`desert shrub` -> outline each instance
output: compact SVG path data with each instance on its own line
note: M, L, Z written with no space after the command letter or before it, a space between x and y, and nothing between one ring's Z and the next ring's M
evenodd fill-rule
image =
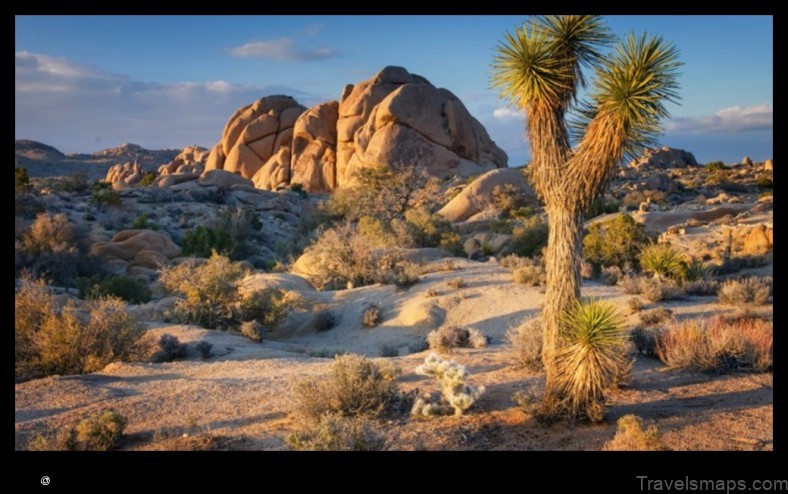
M133 304L140 304L147 303L151 298L151 292L146 282L137 278L121 275L112 275L104 277L100 275L95 275L89 278L81 277L76 279L75 282L78 289L78 296L83 299L97 299L109 296L118 298Z
M382 316L382 312L379 307L375 303L365 310L363 314L363 318L362 322L364 327L375 327L382 323L383 319Z
M432 352L426 359L424 363L414 370L419 375L432 376L437 380L441 390L441 396L425 396L417 398L410 413L415 417L428 417L453 414L461 415L472 406L485 391L484 386L474 386L467 383L468 373L465 367L453 361L442 359Z
M27 192L32 189L32 184L28 175L26 167L15 167L15 193Z
M622 202L615 199L608 200L604 197L600 196L592 202L588 209L584 214L584 218L588 220L604 214L608 214L617 212L621 206Z
M759 372L771 371L773 363L773 326L771 322L760 319L742 318L727 320L719 316L708 319L682 321L662 332L657 342L657 356L669 367L708 372L722 372L738 370L747 370Z
M643 271L654 274L660 277L673 278L677 278L681 277L683 269L682 260L680 255L670 244L664 243L652 243L642 247L638 258Z
M707 172L711 173L720 170L727 170L727 168L724 163L723 161L714 161L706 164L705 168Z
M112 189L112 185L111 183L99 181L94 183L90 199L90 203L101 209L106 208L119 208L122 204L122 199L119 193Z
M766 174L759 174L756 178L756 184L759 188L764 189L773 189L773 180L771 172Z
M533 260L528 264L517 267L513 271L513 281L519 284L523 284L531 286L538 286L546 284L546 271L544 266L540 260Z
M293 391L298 411L306 418L317 423L325 413L334 413L344 416L354 416L380 413L395 396L395 387L390 377L389 379L377 363L357 355L349 354L336 357L327 375L313 378L306 378L295 383Z
M107 298L87 303L83 311L70 303L61 309L56 306L54 299L47 291L43 282L26 278L21 280L19 290L15 295L15 359L15 374L17 379L25 379L55 374L76 374L93 372L101 369L112 362L131 359L136 355L137 343L145 331L126 310L124 303L117 299Z
M238 296L236 285L244 274L244 268L230 262L229 258L214 253L205 263L187 261L173 267L166 267L161 270L160 280L166 289L183 297L173 308L170 316L179 321L198 324L207 328L228 327L238 321L238 313L236 306Z
M65 192L79 194L86 192L91 188L86 174L82 172L75 172L74 174L63 177L58 184L56 189L61 192ZM94 190L97 188L94 184Z
M138 187L147 187L153 185L156 181L157 177L156 173L152 172L146 172L138 183Z
M609 286L613 286L617 284L620 279L624 277L624 272L620 267L616 266L603 267L599 275L600 281Z
M457 326L444 326L436 330L431 331L427 336L427 340L430 349L436 350L440 352L450 352L455 348L480 348L486 346L487 342L486 337L478 330L474 328L468 328Z
M682 284L682 289L687 295L698 296L717 296L721 286L720 281L709 279L700 279L693 281L688 281Z
M402 221L398 220L389 221L369 216L362 216L357 223L357 232L366 238L370 245L377 247L400 247L412 245L406 225Z
M543 248L547 245L548 233L548 225L540 218L535 216L526 220L523 226L514 229L512 238L509 244L508 251L513 254L523 257L533 257L540 254Z
M663 307L658 307L658 308L647 310L640 313L639 318L642 325L649 326L654 325L664 321L672 317L672 311Z
M128 228L133 229L143 229L160 230L160 225L150 222L147 214L143 213L134 218L134 219Z
M382 344L379 348L379 352L380 356L385 358L392 357L397 357L399 354L399 349L397 346L389 344Z
M631 297L627 302L627 306L629 309L631 313L633 313L640 312L643 308L643 304L641 300L639 298L635 297Z
M449 280L446 282L447 286L453 289L457 290L462 288L465 287L465 283L463 279L458 277L459 278L453 278Z
M121 414L113 410L108 410L98 415L84 419L70 429L66 442L67 449L71 451L107 451L116 449L120 446L124 430L127 424L127 419Z
M507 219L494 219L490 221L490 230L492 233L499 234L512 235L514 227L511 221Z
M275 330L280 323L288 316L289 312L299 304L298 293L273 288L261 289L248 294L241 299L240 304L240 318L244 321L255 321L262 325L266 330Z
M401 290L406 290L415 284L420 280L419 273L420 271L417 265L406 261L401 261L393 265L385 276L380 280L386 283L392 284Z
M183 243L183 252L185 256L209 257L213 251L226 255L232 260L241 260L253 255L256 250L254 243L256 233L263 226L254 210L248 207L221 209L209 222L207 226L201 225L186 233Z
M670 300L682 298L686 295L682 287L678 286L674 281L642 276L626 275L618 281L618 285L624 293L631 294L641 294L651 302L657 302L665 300Z
M378 252L365 236L360 234L353 224L346 222L321 232L316 242L305 250L305 255L310 255L316 260L312 267L313 274L310 278L314 285L320 289L338 289L362 286L377 283L392 283L399 271L403 271L405 262L396 252Z
M666 200L666 196L664 192L657 190L646 190L642 191L632 191L628 193L623 197L622 202L623 205L630 209L639 207L642 202L649 202L659 204L665 203Z
M186 232L183 243L183 255L207 258L215 251L223 255L229 254L233 248L233 241L229 232L225 229L208 227L200 225L194 229Z
M187 345L181 342L176 336L169 334L163 334L158 341L159 350L152 360L158 362L170 362L179 358L183 358L187 352Z
M463 249L460 236L453 231L449 221L439 216L431 214L427 208L423 206L421 207L407 210L404 214L408 232L414 246L417 247L440 247L458 256L463 254Z
M611 266L625 267L627 264L636 265L639 250L649 239L644 226L636 222L628 214L621 214L610 220L592 225L583 240L583 252L585 258L597 271L604 267Z
M767 304L770 293L770 284L756 277L749 277L738 280L729 280L725 281L719 291L718 296L719 302L723 304L740 306L753 305L762 305Z
M200 354L203 359L207 359L210 357L213 345L205 340L203 340L195 345L195 348Z
M291 191L296 193L303 198L307 198L308 196L307 192L304 189L302 184L296 182L292 182L289 187Z
M678 278L683 281L694 282L703 280L711 276L712 270L710 266L702 261L693 257L687 262L682 260L680 271Z
M297 450L316 451L383 451L386 446L385 438L376 430L372 423L363 417L344 417L338 414L328 413L320 417L316 425L310 425L302 430L290 434L285 437L285 442L291 447Z
M242 322L239 328L240 333L244 336L254 341L258 341L259 342L263 340L263 334L265 330L262 324L255 320L251 320Z
M593 422L602 421L604 414L605 393L618 384L631 369L632 362L627 359L625 348L629 336L623 326L623 318L612 305L599 301L580 300L562 316L562 333L567 343L559 349L555 356L556 373L555 384L566 405L570 419L584 417Z
M633 344L638 352L648 356L656 356L657 340L659 338L660 330L637 327L630 333L630 340Z
M542 346L543 330L541 320L537 318L532 318L525 321L515 328L509 329L506 334L506 340L510 347L519 365L536 372L543 371L542 356Z
M661 434L655 425L651 425L645 429L642 418L629 414L620 418L617 422L617 429L614 438L604 446L603 450L626 451L663 451L670 450L662 443Z
M491 192L492 205L505 216L512 216L513 212L527 205L525 198L516 185L508 184L496 185Z
M337 318L333 312L329 310L323 310L315 314L312 321L313 326L316 331L321 332L329 330L336 326L337 322Z
M74 226L66 215L62 213L53 214L47 213L40 213L22 238L23 245L29 254L36 256L51 253L76 253L77 249L75 235Z
M355 185L351 187L342 187L334 192L323 208L328 217L343 218L352 221L356 221L363 216L369 216L390 221L404 218L405 212L422 206L431 211L438 205L441 199L439 180L429 176L424 172L413 167L392 170L385 166L365 167L355 173Z

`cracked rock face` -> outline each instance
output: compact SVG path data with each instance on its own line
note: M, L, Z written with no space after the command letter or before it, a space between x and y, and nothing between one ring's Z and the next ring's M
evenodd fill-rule
M386 67L369 80L345 87L339 101L329 101L307 109L288 96L270 96L237 110L225 127L221 142L213 147L204 170L221 169L251 179L257 188L272 190L297 182L308 192L329 192L339 187L352 185L357 171L365 167L386 166L393 170L416 166L435 177L479 175L490 170L507 167L507 156L490 138L483 126L468 111L459 99L448 90L435 87L424 78L399 67Z

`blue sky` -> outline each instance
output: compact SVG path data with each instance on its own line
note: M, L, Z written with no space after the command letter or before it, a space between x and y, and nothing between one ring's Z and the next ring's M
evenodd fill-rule
M369 78L385 65L400 65L455 93L509 156L510 165L519 165L529 160L523 117L489 89L490 65L497 40L526 20L520 16L17 16L15 39L15 137L42 141L66 152L89 152L131 141L149 148L175 147L196 144L209 147L217 142L227 118L239 107L268 94L290 94L307 106L338 97L344 85ZM666 122L661 144L691 150L701 162L721 159L732 164L747 155L759 161L773 156L773 25L771 16L607 16L606 21L617 36L646 31L663 35L682 51L681 106L670 105L671 119Z

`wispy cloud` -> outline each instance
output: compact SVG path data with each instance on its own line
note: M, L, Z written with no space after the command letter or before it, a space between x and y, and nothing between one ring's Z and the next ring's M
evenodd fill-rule
M311 37L315 36L321 32L326 25L322 23L314 23L304 27L302 30L303 35Z
M512 109L508 107L500 107L493 110L493 117L500 119L512 119L517 118L521 119L524 118L524 113L521 111L517 111Z
M206 82L182 82L167 84L134 80L126 75L109 73L98 68L62 58L22 51L15 55L15 138L30 138L54 145L64 151L89 151L125 142L134 142L150 148L177 147L195 143L206 146L214 144L220 137L222 127L235 109L270 94L289 94L308 107L328 98L281 86L256 86L237 84L221 80Z
M247 57L262 58L283 61L306 61L323 60L337 55L336 50L326 47L307 49L297 47L294 39L290 37L283 37L274 39L255 41L231 48L229 53L234 57L240 58Z
M743 107L738 105L723 109L712 115L697 117L686 117L674 118L665 124L665 129L669 132L685 132L701 134L712 133L730 133L773 129L773 106L769 103L763 104Z

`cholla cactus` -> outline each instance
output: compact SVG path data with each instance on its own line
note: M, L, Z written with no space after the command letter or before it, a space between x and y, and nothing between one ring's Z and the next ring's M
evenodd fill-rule
M423 416L448 415L452 413L459 415L472 406L485 390L484 386L473 386L466 383L468 373L465 367L454 361L441 359L437 354L432 353L426 358L424 363L416 368L415 372L422 375L434 376L441 386L442 400L426 397L417 399L412 410L413 416Z

